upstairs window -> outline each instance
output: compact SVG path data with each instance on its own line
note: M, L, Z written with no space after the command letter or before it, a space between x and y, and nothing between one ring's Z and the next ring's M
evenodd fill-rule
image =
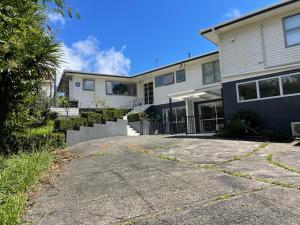
M155 87L159 87L171 84L175 83L174 82L174 73L172 73L174 72L163 75L155 77Z
M300 44L300 14L296 14L298 15L295 15L284 18L284 27L286 46L289 47L294 46Z
M95 89L95 80L84 79L83 82L83 90L88 91L94 91Z
M220 64L218 59L217 61L206 63L202 65L203 75L203 84L205 85L219 82L221 81L220 68Z
M176 72L176 81L177 83L182 82L186 80L185 75L185 70L183 69L184 70L180 70Z

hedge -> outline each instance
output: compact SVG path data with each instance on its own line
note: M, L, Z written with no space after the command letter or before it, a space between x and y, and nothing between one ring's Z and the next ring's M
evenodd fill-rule
M98 110L95 112L81 112L81 116L79 117L60 119L55 120L54 127L55 130L59 131L74 130L78 130L80 126L93 126L94 123L105 123L105 121L117 121L117 119L122 119L124 115L128 112L128 110L116 109L105 109L103 110Z
M45 149L52 150L64 147L65 145L65 134L63 133L51 133L47 134L15 134L5 139L5 144L4 142L5 149L1 149L4 154L17 153L21 151L25 152L29 152L42 150Z
M132 114L128 114L127 117L128 122L131 122L140 121L140 114L138 113L130 113Z

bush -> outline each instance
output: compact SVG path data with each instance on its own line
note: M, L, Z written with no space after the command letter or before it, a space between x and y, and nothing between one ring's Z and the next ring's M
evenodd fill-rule
M51 150L64 147L65 145L65 134L61 133L50 133L48 134L15 134L11 136L6 139L5 144L6 148L2 150L6 153L4 154L17 153L21 151L26 152L40 151L44 149L49 149Z
M86 118L74 117L76 118L63 119L59 119L55 120L54 125L54 129L58 131L74 130L78 130L80 126L85 126L89 123L88 122Z
M127 117L128 122L131 122L140 121L140 114L138 113L131 113L133 114L128 114Z
M56 112L50 112L49 115L49 119L52 120L56 120L58 117L58 113Z
M241 110L234 114L232 118L232 119L227 126L222 132L221 130L221 136L226 137L232 137L251 136L258 136L262 135L258 132L260 122L258 114L252 111L248 110Z

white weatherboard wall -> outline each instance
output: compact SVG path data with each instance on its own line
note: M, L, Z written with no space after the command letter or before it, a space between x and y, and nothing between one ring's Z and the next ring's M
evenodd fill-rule
M300 10L296 11L292 11L281 15L273 16L265 20L251 24L245 25L239 28L225 32L220 35L220 49L222 68L222 75L224 80L225 80L231 77L246 74L252 74L255 76L262 74L274 68L286 65L300 63L300 45L286 48L283 26L283 18L290 15L300 12Z
M169 99L168 95L177 93L184 92L216 85L217 84L207 85L203 85L202 78L202 64L205 63L214 61L219 59L219 55L216 54L211 56L188 63L187 63L182 67L178 66L169 68L168 70L164 70L156 72L153 76L154 88L154 104L156 105L165 104L169 103ZM186 75L186 81L177 83L176 82L176 73L174 73L174 77L175 83L168 85L160 87L155 88L155 77L161 75L165 74L169 72L175 72L181 69L185 69Z
M133 96L111 95L106 95L106 81L113 81L134 82L137 80L124 77L126 78L103 77L90 75L86 75L74 74L72 80L69 81L70 99L79 100L79 108L96 108L96 104L95 99L106 99L106 104L110 107L118 108L122 106L130 104L132 100L143 95L142 89L139 84L137 92L138 96ZM83 79L95 79L95 91L89 91L83 90ZM75 86L76 82L80 83L79 87ZM101 105L98 105L98 109L102 107Z

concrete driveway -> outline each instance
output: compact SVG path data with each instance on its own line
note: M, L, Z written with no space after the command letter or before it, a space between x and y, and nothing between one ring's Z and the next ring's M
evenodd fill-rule
M40 194L35 203L25 216L26 224L53 225L84 225L117 224L122 225L141 224L210 224L245 224L249 225L262 224L283 225L300 224L300 148L292 144L268 144L255 142L189 138L169 138L162 136L143 136L139 137L119 137L103 139L80 144L69 149L79 156L64 168L54 187Z

